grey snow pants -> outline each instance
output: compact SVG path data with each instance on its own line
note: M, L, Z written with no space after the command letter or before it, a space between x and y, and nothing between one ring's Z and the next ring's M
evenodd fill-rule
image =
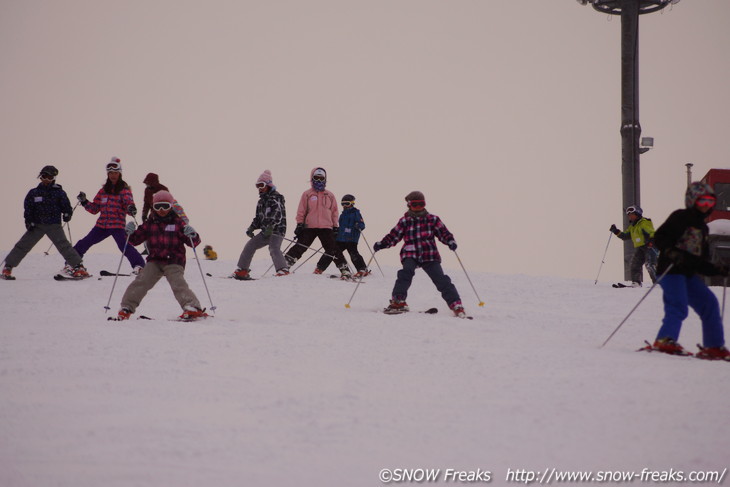
M5 265L12 267L17 267L24 258L41 239L43 236L47 236L58 250L68 264L75 266L82 263L82 257L73 248L71 244L66 237L65 233L61 224L37 224L30 230L26 231L7 256L5 260Z
M248 241L244 247L240 255L237 266L241 269L250 270L250 265L256 251L268 245L270 255L276 271L288 267L284 256L281 250L281 245L284 238L280 235L273 234L269 237L265 237L262 231Z
M140 273L128 287L123 295L120 307L125 308L134 313L149 290L164 276L167 280L177 301L183 309L190 307L202 309L199 301L186 282L184 276L184 269L181 265L175 264L168 264L149 260Z

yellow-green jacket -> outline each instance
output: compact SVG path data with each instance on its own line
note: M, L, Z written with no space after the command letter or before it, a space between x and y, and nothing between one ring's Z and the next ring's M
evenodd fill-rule
M653 224L650 219L642 217L633 223L630 224L626 231L617 233L616 234L620 239L624 240L631 239L634 247L635 248L643 246L653 242L655 231Z

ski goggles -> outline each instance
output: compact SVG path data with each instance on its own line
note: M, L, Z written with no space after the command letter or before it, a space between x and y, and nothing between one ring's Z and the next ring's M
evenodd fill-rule
M711 208L715 206L716 202L716 197L712 195L704 195L696 199L695 206L702 208Z
M118 162L112 162L108 164L107 163L106 169L107 173L110 172L121 172L121 164Z
M153 209L156 211L166 211L171 209L172 208L172 204L168 202L159 202L153 204Z
M410 200L408 203L408 207L415 210L420 210L424 208L425 208L425 200Z
M341 204L344 207L350 207L354 205L354 201L342 201Z
M325 176L315 175L317 176L313 176L312 179L314 181L319 181L323 182L326 180Z
M56 178L52 175L44 172L40 174L39 177L42 180L51 181L55 179Z
M267 184L263 182L259 182L255 184L256 188L261 189L265 188L267 185Z

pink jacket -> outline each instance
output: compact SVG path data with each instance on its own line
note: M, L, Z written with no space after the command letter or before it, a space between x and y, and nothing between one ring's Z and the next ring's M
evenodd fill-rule
M301 196L296 216L297 225L303 223L306 228L332 228L339 226L339 211L338 202L333 193L327 190L317 191L313 188L304 192ZM314 168L311 173L313 175L318 168Z
M297 211L296 220L297 223L304 223L306 228L332 228L338 226L339 218L338 202L333 193L327 190L321 191L316 191L313 189L309 189L302 194Z

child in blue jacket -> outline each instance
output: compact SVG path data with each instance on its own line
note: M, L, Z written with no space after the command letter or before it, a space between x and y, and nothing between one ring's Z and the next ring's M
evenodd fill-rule
M337 245L344 255L345 250L349 253L353 266L358 270L352 277L357 278L369 275L370 273L362 256L358 251L358 244L361 233L365 228L365 224L360 211L355 206L355 198L352 194L347 194L342 197L341 202L343 210L339 217L339 226L336 230L336 241ZM317 275L323 273L332 261L332 257L327 255L323 255L318 262L315 272Z

